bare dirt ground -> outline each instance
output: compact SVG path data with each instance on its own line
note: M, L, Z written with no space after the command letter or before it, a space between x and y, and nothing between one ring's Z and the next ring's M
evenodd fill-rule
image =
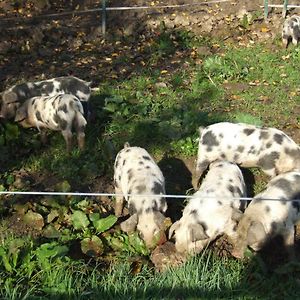
M174 8L155 9L158 6L194 3L192 0L172 0L148 1L144 0L116 1L109 1L107 6L149 6L154 8L149 10L119 11L108 11L107 16L107 36L104 42L101 29L101 12L82 13L82 11L100 8L101 1L90 0L80 1L24 1L11 6L10 1L1 1L0 6L0 26L1 30L0 43L0 91L19 81L54 77L65 75L76 75L84 79L92 81L95 86L107 79L120 80L137 72L138 64L133 64L141 59L141 44L152 38L162 22L169 28L181 28L194 32L198 35L217 35L235 43L246 44L251 40L256 41L260 39L271 41L279 32L282 20L279 9L271 14L268 24L263 23L261 1L233 1L217 4L208 4L197 6L190 6L182 9ZM133 62L132 66L122 73L123 64L113 65L109 59L113 53L121 54L131 57ZM251 19L255 17L256 21L247 32L241 30L240 25L246 18ZM75 14L63 15L72 10ZM52 15L61 13L62 15Z

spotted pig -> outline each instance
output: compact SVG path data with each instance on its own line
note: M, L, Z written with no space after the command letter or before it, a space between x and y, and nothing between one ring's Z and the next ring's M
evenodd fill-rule
M244 167L259 167L268 175L272 177L278 174L298 169L300 168L300 148L293 140L280 130L273 128L258 127L253 125L238 123L221 122L209 126L204 129L200 128L200 135L196 168L193 178L193 185L196 189L201 176L210 163L215 160L222 159L236 163Z
M216 161L211 164L209 170L202 183L199 189L193 196L183 211L183 215L180 220L174 223L169 230L169 237L170 239L175 231L175 246L178 252L185 253L198 253L207 245L217 237L225 233L229 236L233 235L239 220L242 214L240 210L242 204L239 197L246 197L246 189L242 173L237 165L226 161Z
M282 34L282 42L284 47L287 48L289 41L292 40L293 45L297 45L300 37L300 16L294 15L292 15L292 16L286 19L283 25Z
M36 127L44 136L45 132L42 129L49 129L57 131L61 131L67 146L67 151L70 151L72 147L72 128L75 128L77 135L78 145L81 150L84 146L85 136L84 130L87 123L83 115L84 114L82 105L76 96L67 94L59 94L61 95L49 96L44 96L34 97L27 100L18 108L16 112L15 121L24 127Z
M236 235L233 242L234 246L232 253L236 258L243 258L245 249L248 246L257 251L261 249L269 239L277 235L281 235L291 257L294 257L294 224L300 220L300 201L291 201L289 200L300 199L300 171L292 171L274 177L268 184L265 190L256 196L254 198L246 209L238 225ZM271 199L280 199L280 201L273 200Z
M165 238L164 229L164 222L165 218L164 214L167 209L167 204L164 197L165 191L165 182L163 174L153 159L145 149L138 147L130 147L127 142L121 151L117 155L114 166L114 179L116 196L115 213L118 217L122 214L124 197L128 205L130 218L121 224L121 228L125 231L133 231L137 229L148 247L152 247L155 243L155 239Z
M12 119L15 117L16 111L20 105L30 98L38 96L53 96L59 94L70 94L75 96L81 101L84 108L86 115L88 112L88 101L90 97L91 92L90 85L91 83L82 80L76 77L70 76L65 76L42 81L32 82L23 83L15 85L4 91L2 94L0 117L6 119Z

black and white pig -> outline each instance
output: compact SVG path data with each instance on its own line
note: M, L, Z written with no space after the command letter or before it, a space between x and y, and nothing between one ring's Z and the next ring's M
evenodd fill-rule
M234 235L238 222L242 215L240 208L244 205L239 199L246 196L246 188L242 173L237 165L226 161L216 161L211 164L207 173L199 189L188 202L184 209L181 219L173 224L169 231L169 237L170 239L175 231L175 247L178 252L188 254L194 254L198 253L213 240L224 233L230 236Z
M294 224L300 220L300 201L291 201L289 200L300 199L300 172L293 171L278 175L271 180L264 191L255 196L245 211L238 225L236 235L233 241L234 248L231 254L237 258L243 258L247 245L256 251L260 250L268 240L278 235L282 236L286 247L291 258L294 256ZM271 199L281 199L279 200L273 200Z
M243 167L259 167L268 175L273 177L279 174L294 170L300 169L300 148L293 140L280 130L273 128L258 127L253 125L238 123L221 122L209 126L205 128L200 128L200 135L197 160L195 173L193 177L193 185L196 190L201 176L210 163L216 160L224 159L235 163Z
M48 129L58 131L60 130L66 142L67 147L67 151L70 151L72 147L72 128L75 128L77 136L79 149L84 149L85 137L85 127L87 123L84 117L84 113L82 105L76 96L68 94L59 94L61 95L49 96L40 96L31 98L25 101L16 111L15 121L26 128L31 127L35 127L44 135L43 129Z
M283 45L285 48L287 47L290 40L292 40L293 45L297 45L300 38L300 16L294 15L292 15L292 16L286 19L283 25L282 34L282 41Z
M130 216L126 221L121 224L121 229L127 232L131 232L137 229L143 239L148 247L154 246L161 240L166 240L165 233L165 226L164 224L165 218L164 214L167 209L167 204L164 197L165 191L165 181L162 172L153 159L145 149L138 147L130 147L128 143L125 143L124 148L117 154L114 166L114 180L116 197L115 212L116 216L122 215L124 197L127 202Z
M70 94L76 96L82 103L84 110L86 116L88 113L88 101L90 97L91 92L90 83L82 80L76 77L70 76L63 77L59 77L47 80L32 82L23 83L15 85L6 90L2 94L0 117L6 119L12 119L15 117L16 111L20 105L30 98L38 96L53 96L59 94Z

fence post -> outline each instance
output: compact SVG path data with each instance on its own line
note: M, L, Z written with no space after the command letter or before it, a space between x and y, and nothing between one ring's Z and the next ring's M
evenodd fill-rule
M267 20L268 14L268 0L264 0L264 14L265 22Z
M287 13L288 0L284 0L283 9L282 13L282 17L285 18Z
M106 0L102 0L102 33L105 38L106 30Z

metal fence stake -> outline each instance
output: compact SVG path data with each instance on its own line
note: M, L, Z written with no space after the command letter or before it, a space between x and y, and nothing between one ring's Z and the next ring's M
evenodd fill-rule
M265 22L267 20L268 16L268 0L264 0L264 14Z
M287 18L286 17L287 12L288 0L284 0L283 8L282 15L283 18Z
M105 38L106 30L106 0L102 0L102 33Z

